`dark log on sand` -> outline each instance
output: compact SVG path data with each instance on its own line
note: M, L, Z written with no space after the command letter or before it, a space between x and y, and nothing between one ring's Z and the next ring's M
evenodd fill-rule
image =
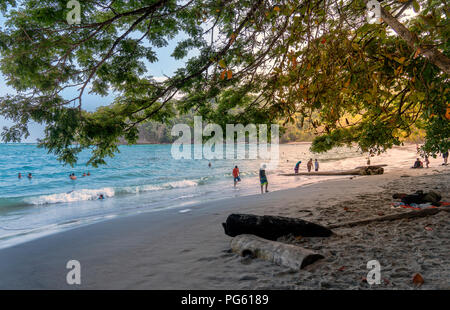
M440 208L429 208L421 210L397 214L371 218L350 222L339 223L328 226L329 229L332 229L340 227L352 227L360 225L366 225L375 222L389 221L396 220L412 218L424 217L437 214L441 211L449 211L450 209L445 207Z
M301 175L316 176L328 176L349 175L372 175L383 174L385 170L381 167L375 167L373 168L369 167L365 167L363 168L340 171L328 171L312 172L290 173L285 174L281 174L279 175L288 176L297 176Z
M386 164L381 164L379 165L360 166L355 168L356 169L368 168L370 169L384 167L389 166Z
M231 246L232 251L242 256L248 256L255 257L269 261L279 265L286 266L295 269L301 269L308 265L313 263L318 260L325 257L312 251L297 246L274 241L267 240L253 235L243 234L232 239Z
M327 228L317 224L305 221L301 219L276 216L261 216L246 214L230 214L223 226L226 234L232 237L243 234L252 234L270 240L275 240L280 237L292 234L295 236L314 237L329 237L333 232Z

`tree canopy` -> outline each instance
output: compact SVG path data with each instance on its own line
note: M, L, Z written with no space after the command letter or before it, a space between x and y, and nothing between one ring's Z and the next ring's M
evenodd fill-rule
M426 131L425 153L434 154L449 148L449 100L448 75L450 71L449 48L449 8L445 0L401 0L381 1L381 23L368 24L366 0L137 0L81 1L81 23L70 25L66 21L68 1L58 0L0 0L0 8L7 19L0 33L0 68L8 84L18 92L0 98L0 113L14 121L16 125L3 129L3 141L18 141L28 134L28 123L32 120L45 124L45 136L39 143L65 163L74 164L80 150L92 149L90 164L96 166L117 151L117 143L121 137L132 143L137 140L139 124L151 120L166 122L175 115L194 111L207 120L220 124L243 123L299 122L316 128L318 134L312 145L312 151L321 152L343 144L357 143L363 152L377 153L396 145L416 127ZM167 45L179 33L183 38L173 50L172 57L185 60L185 66L163 81L155 79L147 69L149 63L157 62L157 49ZM92 112L83 110L83 96L87 91L100 95L117 94L112 104ZM65 90L78 89L75 98L67 98Z

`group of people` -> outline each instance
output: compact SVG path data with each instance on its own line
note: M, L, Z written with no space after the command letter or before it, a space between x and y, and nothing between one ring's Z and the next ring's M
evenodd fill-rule
M424 164L425 162L425 167L428 168L430 163L428 155L425 155L424 160L424 162L422 162L420 158L416 158L416 160L411 168L417 169L418 168L424 168ZM448 160L449 154L448 149L447 151L442 153L443 158L444 162L442 165L448 165ZM419 153L419 148L418 151Z
M28 179L32 179L33 175L32 177L32 173L28 173L27 177ZM21 179L23 177L21 173L18 173L18 179Z
M76 180L77 178L75 174L73 173L72 172L69 176L70 179L72 180ZM82 177L90 176L91 175L90 172L86 172L88 173L83 173Z
M268 182L265 170L266 169L266 165L264 164L262 164L260 169L259 171L259 175L261 190L261 194L263 194L265 189L266 194L268 191ZM240 174L240 172L238 166L235 166L235 167L232 172L232 173L234 180L234 187L236 187L237 183L241 181Z
M309 158L311 159L307 162L307 168L308 172L312 172L311 171L314 164L314 170L317 172L319 169L319 163L317 159L316 158L313 164L313 158ZM299 168L302 161L298 161L295 166L294 168L294 172L297 174L299 172Z

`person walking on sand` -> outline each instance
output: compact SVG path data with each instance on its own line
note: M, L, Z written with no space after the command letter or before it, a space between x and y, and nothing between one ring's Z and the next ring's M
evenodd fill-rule
M448 160L449 154L448 150L442 154L444 161L445 162L441 165L446 165L448 164Z
M301 165L301 161L298 161L295 166L294 170L295 174L298 174L300 163Z
M313 165L313 161L311 157L310 159L307 163L307 168L308 172L312 172L311 171Z
M315 169L316 173L319 169L319 164L317 159L316 158L314 163Z
M236 167L234 168L232 173L234 178L234 187L236 187L237 182L240 182L240 174L238 166L234 166Z
M259 172L260 181L261 187L261 194L265 193L264 192L263 189L265 185L265 191L267 194L268 190L268 183L266 174L265 170L266 166L267 165L263 164L260 169Z

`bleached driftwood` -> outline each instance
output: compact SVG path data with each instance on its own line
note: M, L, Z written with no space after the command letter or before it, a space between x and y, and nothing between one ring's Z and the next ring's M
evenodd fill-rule
M324 256L307 249L293 245L283 243L264 239L254 235L244 234L233 238L231 242L231 247L232 251L242 256L247 256L256 257L280 265L296 269L301 269L308 265L309 265L320 259L324 258Z
M291 234L295 236L314 237L328 237L332 235L332 231L325 227L317 224L306 221L301 219L277 216L262 216L247 214L230 214L223 226L226 234L232 237L242 234L250 234L271 240L276 240L277 238Z

